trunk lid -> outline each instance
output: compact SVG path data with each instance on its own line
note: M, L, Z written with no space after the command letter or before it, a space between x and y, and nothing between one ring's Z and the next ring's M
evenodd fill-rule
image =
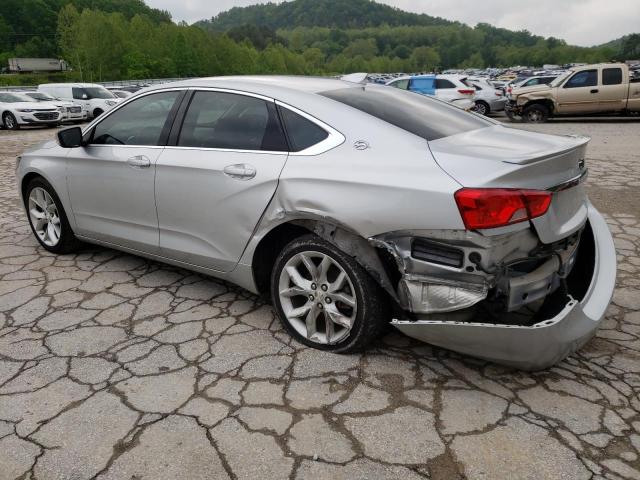
M443 138L428 143L432 153L439 166L464 187L489 188L516 188L546 190L554 190L553 200L547 214L531 221L543 243L553 243L572 234L583 226L587 218L587 200L583 183L572 181L587 173L584 161L589 137L547 135L523 131L496 125L489 127Z

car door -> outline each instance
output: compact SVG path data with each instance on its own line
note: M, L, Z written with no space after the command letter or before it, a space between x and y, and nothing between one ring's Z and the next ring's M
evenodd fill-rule
M602 112L615 112L623 110L626 106L628 93L628 85L623 82L623 73L622 68L618 67L602 68L602 83L600 87L599 98L599 110Z
M154 193L155 164L164 146L180 98L185 92L178 89L147 94L133 100L107 115L85 134L86 146L72 149L67 159L67 180L73 213L79 235L148 253L158 253L159 238Z
M415 78L411 80L409 88L410 91L418 93L425 95L435 96L436 91L435 88L435 78Z
M157 161L156 178L156 203L158 215L161 254L174 260L218 271L230 271L237 263L260 218L276 190L279 176L287 160L288 146L273 100L250 94L213 89L199 89L192 93L180 128L172 130L170 142Z
M581 70L573 74L558 90L558 103L557 112L561 114L584 114L595 113L599 111L599 78L598 69Z

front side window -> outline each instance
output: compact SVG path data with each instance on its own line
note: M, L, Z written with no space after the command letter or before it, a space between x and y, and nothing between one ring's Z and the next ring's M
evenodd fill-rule
M603 85L617 85L622 84L622 69L618 68L604 68L603 71Z
M160 144L160 139L168 121L170 112L181 92L177 91L155 93L144 96L131 102L109 115L95 126L90 144L121 145L139 145L156 146Z
M585 70L577 73L570 78L565 85L564 88L571 88L592 87L598 85L598 70Z
M285 127L290 145L291 152L299 152L304 150L323 141L328 137L328 133L322 128L313 122L294 112L281 106L280 111Z
M178 146L200 148L261 151L287 151L286 139L278 118L275 104L258 98L233 93L201 91L194 94L184 120L178 141Z
M72 95L74 99L80 99L84 100L93 99L111 99L116 98L113 94L104 88L100 87L72 87Z
M430 90L434 90L434 79L421 78L417 78L412 80L411 85L412 89L423 91Z

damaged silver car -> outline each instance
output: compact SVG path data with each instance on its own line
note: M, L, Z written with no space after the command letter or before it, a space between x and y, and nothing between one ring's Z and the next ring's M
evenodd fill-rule
M611 299L616 275L616 255L605 220L589 202L584 192L586 138L544 135L514 130L430 98L391 88L330 79L283 77L238 77L193 80L150 88L130 98L83 129L77 127L60 131L57 139L22 154L17 163L18 186L34 235L44 248L57 254L75 251L82 241L108 246L227 280L270 297L286 330L302 344L343 354L367 347L390 323L407 335L441 347L523 369L540 369L554 364L584 345L594 334Z

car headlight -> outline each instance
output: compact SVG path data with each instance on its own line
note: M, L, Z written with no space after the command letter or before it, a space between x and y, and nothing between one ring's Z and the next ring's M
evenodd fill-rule
M65 108L63 107L59 107L58 110L60 113L64 113L65 112Z
M18 109L17 111L24 113L31 113L35 111L34 109Z
M118 103L116 101L108 100L107 99L106 104L109 106L114 106Z

